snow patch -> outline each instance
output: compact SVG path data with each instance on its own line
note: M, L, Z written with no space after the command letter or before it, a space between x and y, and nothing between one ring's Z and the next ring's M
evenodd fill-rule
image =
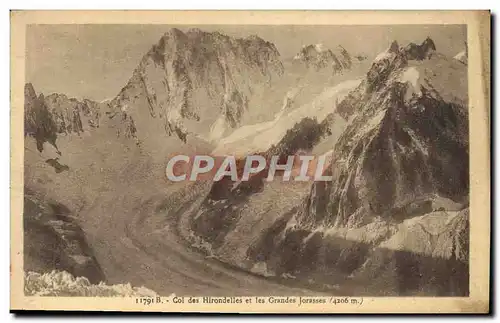
M77 255L72 255L70 256L77 264L82 265L91 262L92 260L91 258L87 256Z
M296 279L296 276L293 275L289 273L283 273L281 276L282 278L287 279Z
M336 108L336 103L341 101L347 94L361 83L361 79L346 81L325 90L313 101L285 114L286 105L283 106L282 112L277 114L274 120L256 124L244 126L236 130L227 137L221 139L212 154L221 155L227 154L244 156L249 153L267 151L274 144L278 143L284 136L289 129L306 117L315 118L319 124L331 113L335 112Z
M115 98L113 97L111 98L107 98L99 102L100 103L106 103L110 102Z
M387 51L385 51L380 53L379 53L376 57L374 61L376 62L385 59L389 59L393 57L394 55L394 54Z
M447 211L439 211L405 220L402 224L399 225L398 232L393 235L388 239L380 243L379 247L394 250L399 250L421 254L431 255L435 246L433 248L432 240L437 241L438 238L449 230L449 225L452 220L459 215L459 212ZM407 238L410 237L422 237L429 236L429 239L421 239L411 240Z
M399 81L403 83L410 83L415 89L419 87L420 81L420 74L418 70L414 67L412 66L413 67L406 68L400 76Z
M254 264L250 271L256 274L261 275L265 277L270 277L275 276L275 273L272 272L268 270L267 264L264 262L258 262Z
M305 245L306 245L311 238L317 233L324 233L325 231L325 227L321 226L320 226L315 229L311 231L310 232L304 239L303 237L302 244Z
M218 117L218 118L212 125L210 129L209 140L209 141L213 142L217 141L223 136L227 129L227 125L225 119L226 118L222 115Z
M463 51L459 53L453 58L463 63L466 63L467 61L467 56L466 51Z
M316 44L315 45L315 50L318 52L322 52L326 51L326 49L324 45L320 43Z
M464 51L460 52L453 58L460 60L466 57L466 52Z

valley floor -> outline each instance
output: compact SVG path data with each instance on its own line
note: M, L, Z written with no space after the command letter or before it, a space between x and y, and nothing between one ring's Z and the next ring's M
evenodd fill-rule
M199 200L204 187L189 191L182 202L172 203L172 199L166 202L164 194L144 194L140 197L124 193L118 196L96 200L89 210L80 218L81 226L87 234L87 238L95 253L96 258L103 270L109 284L130 283L134 286L144 286L162 295L196 295L200 296L291 295L318 295L318 291L308 290L291 284L285 285L224 264L215 259L208 258L197 250L191 247L180 237L177 222L182 226L183 213L188 212ZM178 207L165 209L165 205L175 205Z

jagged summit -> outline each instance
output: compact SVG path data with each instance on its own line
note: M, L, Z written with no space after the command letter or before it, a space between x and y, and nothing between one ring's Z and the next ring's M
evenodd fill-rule
M406 45L405 51L407 54L408 59L418 60L422 60L430 58L431 55L436 51L436 47L434 41L429 37L427 37L420 45L414 44L416 43L410 43L407 47Z
M339 104L338 111L350 123L335 146L334 181L323 188L325 196L317 196L313 189L307 205L301 212L301 219L310 222L312 214L309 204L317 203L328 195L329 205L317 204L317 215L326 212L330 215L321 219L336 227L358 227L370 223L368 219L376 215L389 220L394 214L394 209L420 198L426 199L429 194L462 203L468 196L468 139L467 82L451 84L449 80L466 80L467 69L443 57L431 57L427 55L436 49L432 40L427 39L418 47L410 45L395 52L396 46L391 46L384 58L374 62L364 81ZM465 162L452 165L447 161L456 158ZM422 61L421 57L429 57Z
M388 49L388 52L392 53L396 53L399 49L399 45L397 41L395 39L391 44Z
M294 62L299 62L309 68L315 68L317 71L325 68L332 68L334 74L341 73L345 70L351 69L352 63L352 59L349 53L339 44L333 51L320 43L316 44L304 45L297 55L294 56Z
M164 64L166 60L176 58L176 55L185 55L186 63L191 63L187 59L191 59L193 64L203 58L207 59L211 55L217 55L221 56L221 51L230 51L229 55L233 54L240 55L250 63L260 64L259 60L269 60L279 66L280 65L279 58L280 55L274 44L266 41L256 35L251 35L244 38L235 38L216 31L212 32L204 31L198 28L192 28L184 32L176 28L172 28L163 35L157 44L153 45L151 51L145 56L151 56L160 64Z
M25 134L36 139L38 151L42 151L44 142L51 143L57 150L56 140L59 135L80 134L99 127L101 117L100 104L91 100L85 99L81 101L74 98L69 98L64 94L55 93L45 96L41 93L37 96L34 87L31 83L25 84L25 100L24 104L25 112Z
M159 121L168 135L175 134L182 140L186 142L188 134L206 137L216 124L218 136L238 126L245 114L252 114L249 103L260 86L269 85L283 74L284 68L280 60L280 55L274 44L254 35L244 38L234 38L218 32L208 32L195 28L184 32L176 28L167 31L144 57L126 86L110 104L114 111L120 111L125 105L129 117L136 121L138 132L143 128L150 128L151 122L147 115Z
M26 83L24 89L25 98L26 97L30 98L32 99L36 97L36 93L33 85L31 84L33 83Z
M393 41L386 51L380 53L374 60L377 61L393 57L399 53L407 60L420 60L429 59L436 51L436 47L434 42L429 36L419 45L414 43L410 43L406 46L404 48L400 46L396 40Z

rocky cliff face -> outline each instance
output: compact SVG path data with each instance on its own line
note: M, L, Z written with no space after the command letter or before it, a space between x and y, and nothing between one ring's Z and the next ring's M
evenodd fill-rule
M321 44L314 45L310 45L304 46L294 58L295 62L303 64L307 67L319 70L327 68L332 69L332 73L336 74L341 73L352 68L351 67L353 62L350 54L340 45L333 51L330 49L326 48Z
M37 96L32 84L26 84L25 87L24 120L24 135L32 137L36 140L37 148L40 152L43 150L43 143L47 142L56 147L57 132L57 126L45 102L43 95Z
M65 95L55 93L45 97L45 102L49 110L52 114L57 127L58 133L67 134L74 133L79 134L87 130L87 131L99 127L101 115L100 114L99 103L86 99L82 101L73 98L69 98Z
M82 229L72 220L70 211L63 205L53 201L48 202L29 189L25 188L23 224L24 228L24 271L49 272L53 270L65 270L76 276L83 276L93 283L98 283L105 280L104 275L91 250L87 243Z
M467 73L465 66L438 53L432 40L427 39L420 45L401 47L395 42L377 57L364 80L339 103L337 111L347 124L333 147L333 161L326 173L333 176L333 182L316 182L308 189L280 186L280 198L288 201L288 206L270 207L264 213L252 200L263 204L261 194L267 188L255 177L254 181L237 185L238 199L234 202L231 192L219 198L210 197L212 205L219 205L225 211L218 213L217 222L222 229L208 240L214 254L230 262L266 275L293 277L328 284L350 285L346 293L401 295L468 295L468 199L469 195ZM194 231L204 237L216 217L205 217L201 210L194 220ZM230 236L233 229L250 237L241 244ZM254 231L251 226L259 226L260 230Z
M339 110L349 124L334 147L334 160L330 171L334 178L332 182L314 183L309 194L274 241L276 249L286 250L276 265L276 269L301 273L310 261L322 267L338 270L356 279L364 280L366 272L378 272L399 282L388 294L436 293L442 295L460 295L468 292L468 260L465 252L468 248L468 204L469 188L467 87L445 83L450 79L466 80L466 70L448 59L434 55L435 47L432 41L426 40L419 48L411 45L404 48L396 48L395 44L375 62L360 86L340 104ZM376 276L372 276L371 286L378 284ZM418 244L429 240L430 246ZM436 286L430 286L429 280L436 282ZM374 262L379 269L372 268Z
M252 36L242 39L230 37L217 32L209 33L194 29L184 32L174 28L165 34L143 58L130 80L115 99L110 102L111 108L110 114L127 115L130 120L135 120L138 129L145 131L152 122L159 123L169 136L174 134L186 142L188 134L207 136L215 140L242 123L245 114L251 114L249 107L260 88L267 87L283 74L283 66L279 59L279 53L274 45L256 36Z
M98 128L100 123L101 115L100 111L102 107L99 103L86 99L82 101L72 98L68 98L67 95L54 93L45 97L43 94L37 96L34 87L29 83L25 85L25 135L30 136L36 139L38 151L42 151L44 142L47 142L57 148L56 141L58 135L65 135L74 134L79 135L85 132L89 132L94 128Z
M351 122L335 147L335 165L333 169L338 181L333 183L330 201L332 209L337 211L334 217L329 217L335 226L347 225L348 221L361 222L362 214L374 213L382 216L394 206L430 193L461 202L468 197L468 121L466 87L447 94L439 88L446 87L446 77L466 78L466 70L462 68L445 75L446 71L430 71L432 67L447 63L452 71L455 63L439 58L427 60L423 63L413 64L413 57L401 50L375 62L362 85L340 104L342 115ZM354 221L353 213L360 217ZM452 163L453 159L464 162Z

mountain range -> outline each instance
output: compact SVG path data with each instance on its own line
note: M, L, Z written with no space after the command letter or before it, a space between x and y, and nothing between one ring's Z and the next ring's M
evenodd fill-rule
M198 205L175 193L180 188L163 178L166 158L177 153L245 156L252 154L287 156L302 152L332 155L326 173L334 178L329 182L265 182L262 172L247 182L233 182L227 178L209 185L181 183L182 189L192 190L200 205L191 213L181 211L179 235L190 245L227 264L258 275L280 280L295 281L331 291L353 295L423 295L456 296L468 295L469 155L466 51L453 58L444 56L431 38L401 46L395 41L371 63L363 55L349 53L340 45L332 51L319 44L303 46L289 65L273 44L256 36L239 38L193 29L183 32L174 28L163 35L146 53L117 97L101 102L68 98L63 94L37 95L32 84L25 85L25 192L25 251L49 241L59 241L53 254L42 256L33 251L25 252L26 271L50 272L53 268L89 278L93 282L124 283L123 279L155 289L157 282L138 275L131 267L142 266L138 258L129 259L131 270L119 262L136 255L139 242L130 238L136 229L145 240L160 231L165 220L156 213L147 219L130 220L157 197L168 195L172 205Z

